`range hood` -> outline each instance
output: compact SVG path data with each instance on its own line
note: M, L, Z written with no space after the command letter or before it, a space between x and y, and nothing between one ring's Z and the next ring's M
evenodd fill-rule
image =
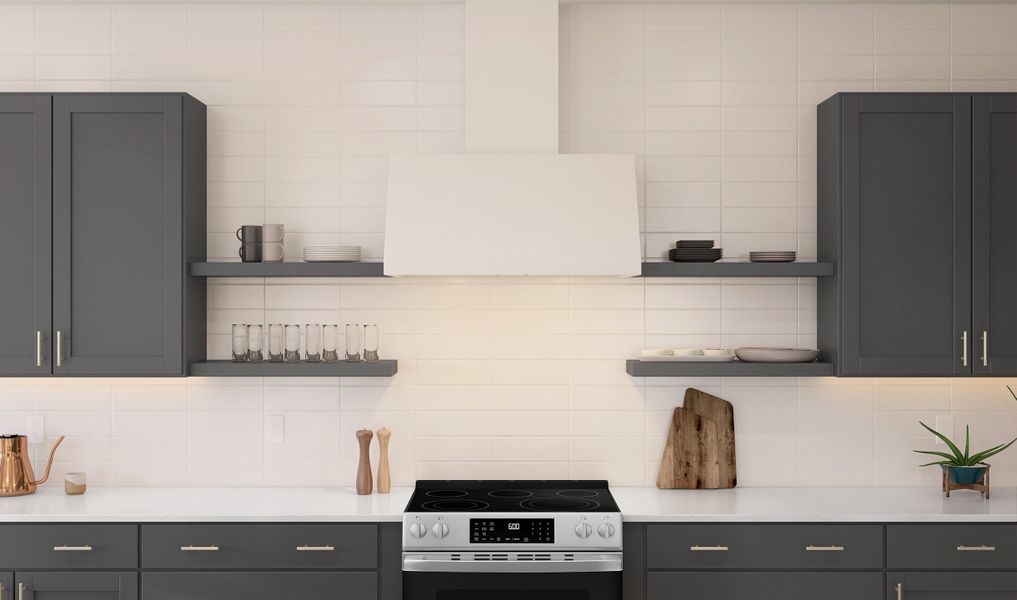
M466 155L390 156L384 256L386 276L637 276L641 259L634 157L630 155L559 155L558 0L466 0Z
M639 276L641 259L634 158L629 155L518 155L477 154L396 156L390 157L384 271L388 276Z

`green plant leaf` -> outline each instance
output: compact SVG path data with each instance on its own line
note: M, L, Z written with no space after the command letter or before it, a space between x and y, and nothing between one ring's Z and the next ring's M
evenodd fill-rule
M1009 385L1006 386L1011 395L1013 396L1016 401L1017 399L1017 395Z
M945 443L954 455L954 459L960 464L963 464L963 455L958 447L947 437L924 423L920 421L920 424L926 429Z
M924 467L936 465L950 465L952 464L948 461L940 461L936 462L933 462L920 465L920 467Z
M913 450L913 452L935 456L943 458L952 463L956 462L954 457L946 453L935 451Z
M980 452L971 458L973 464L977 464L1004 451L1013 445L1017 440L1016 438L1008 443Z
M971 464L969 463L970 447L970 425L966 425L965 447L964 452L964 459L966 464Z

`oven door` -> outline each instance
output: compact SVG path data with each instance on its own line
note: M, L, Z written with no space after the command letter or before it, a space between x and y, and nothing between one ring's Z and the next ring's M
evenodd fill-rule
M407 553L403 557L403 600L622 600L622 554L585 553L519 554Z

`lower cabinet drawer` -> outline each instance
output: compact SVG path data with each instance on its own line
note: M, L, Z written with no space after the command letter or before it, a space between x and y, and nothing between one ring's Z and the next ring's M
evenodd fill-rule
M795 524L670 524L666 525L649 525L647 531L647 566L652 569L877 569L883 567L883 535L881 525Z
M378 593L377 573L323 573L269 572L249 572L186 573L182 572L142 573L141 594L145 600L273 600L288 599L311 600L377 600Z
M224 569L376 569L378 561L378 530L375 524L258 524L233 525L213 524L204 525L157 524L142 526L142 569L179 569L183 570Z
M11 597L20 600L77 600L81 599L96 600L138 600L138 572L17 572L15 586L11 590Z
M892 569L936 569L953 570L976 569L1008 569L1017 570L1017 524L979 523L958 524L913 524L891 525L887 526L887 568Z
M1012 600L1017 597L1017 572L986 572L980 573L962 572L889 572L887 576L886 600Z
M64 524L43 523L39 524L14 524L0 525L0 564L4 570L29 571L43 569L136 569L138 565L137 526L124 524Z
M872 600L882 597L883 573L849 573L797 572L763 573L729 572L719 573L675 572L649 572L647 579L647 600L674 600L679 598L721 600Z

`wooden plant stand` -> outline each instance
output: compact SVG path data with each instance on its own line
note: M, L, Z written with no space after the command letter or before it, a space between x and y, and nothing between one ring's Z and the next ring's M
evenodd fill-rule
M972 484L961 484L950 482L949 467L943 466L942 470L942 489L946 497L949 498L952 490L969 490L978 491L982 493L985 499L990 499L990 465L985 465L985 470L981 479L980 483Z

